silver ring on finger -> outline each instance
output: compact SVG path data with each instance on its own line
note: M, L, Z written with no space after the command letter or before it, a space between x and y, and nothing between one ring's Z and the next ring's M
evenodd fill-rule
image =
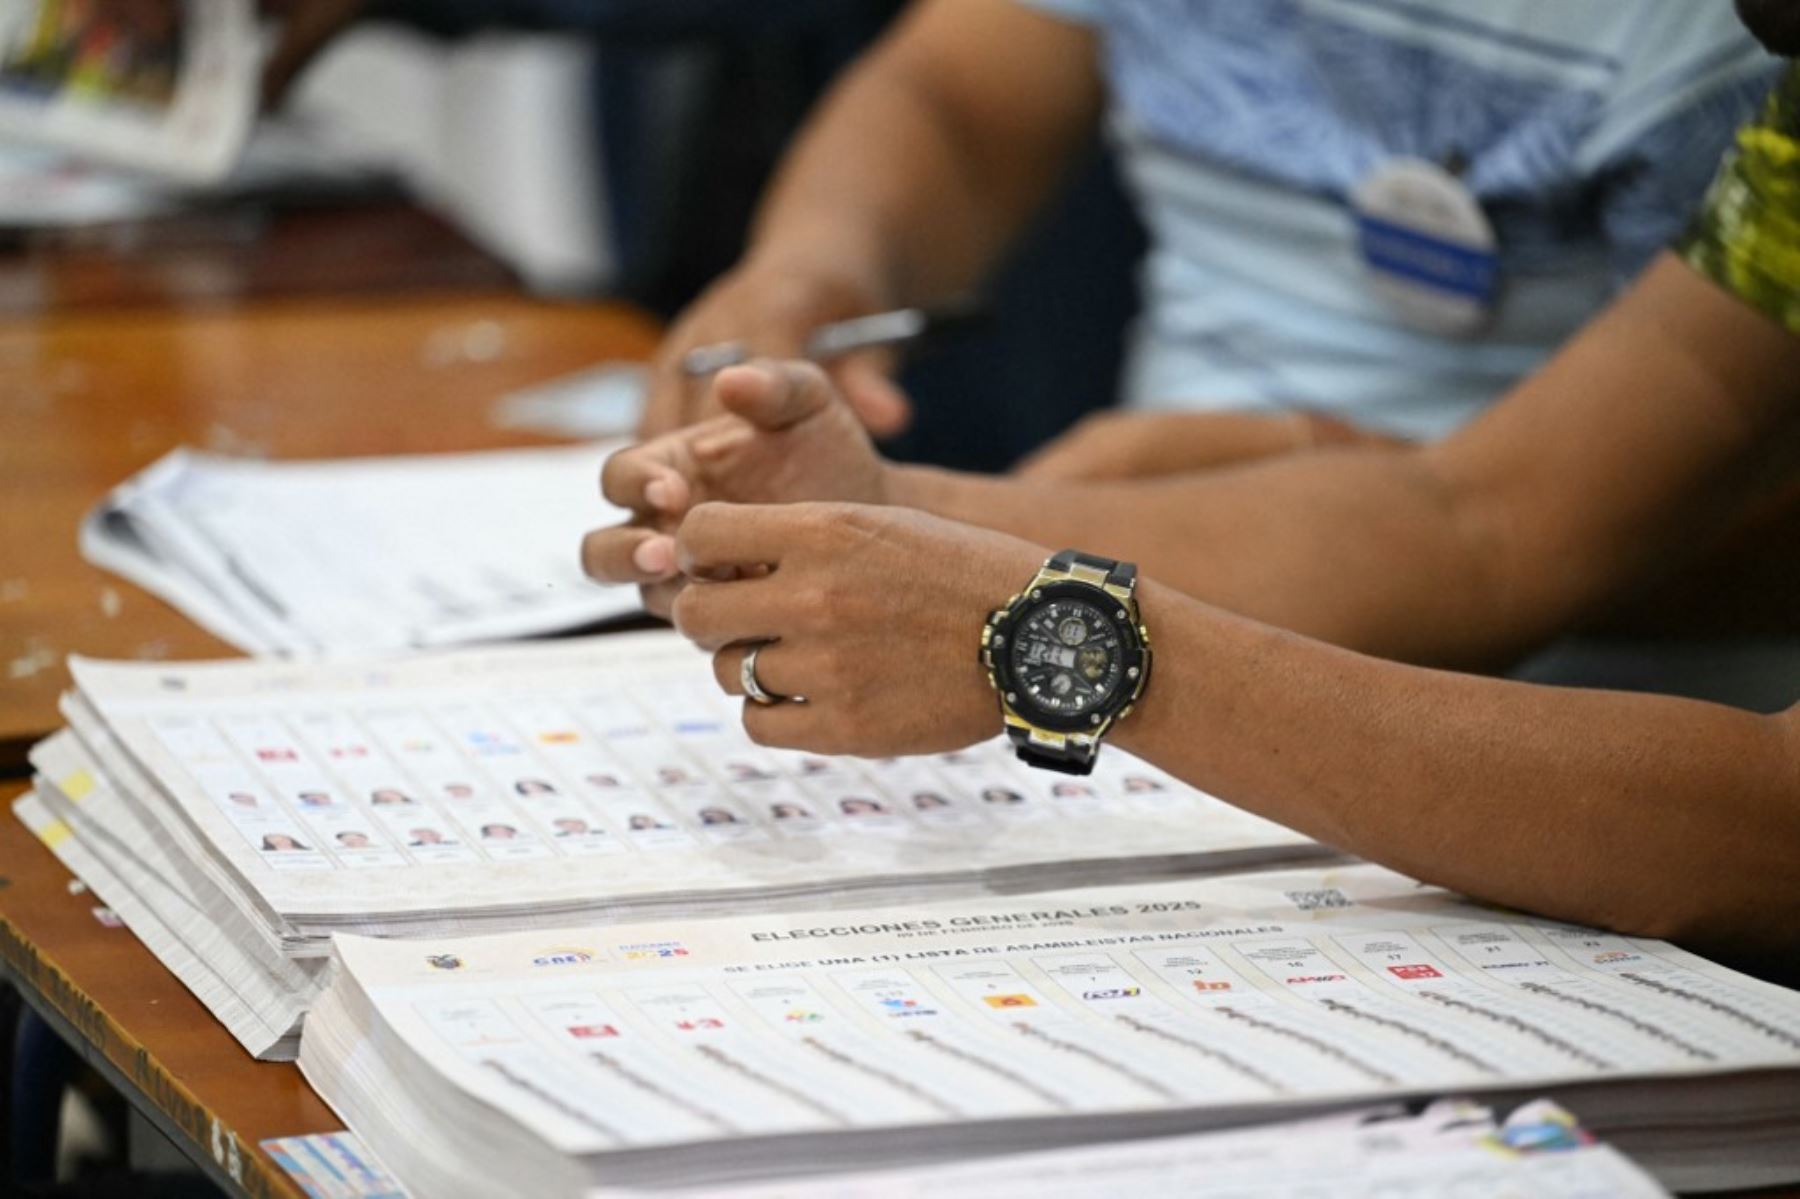
M764 643L752 647L747 651L740 665L739 674L742 687L747 697L757 704L766 706L784 702L788 697L766 690L759 681L756 672L757 659L760 651L768 643Z

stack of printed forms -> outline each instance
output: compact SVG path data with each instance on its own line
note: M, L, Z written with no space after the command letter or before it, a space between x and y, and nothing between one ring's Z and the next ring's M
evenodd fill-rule
M257 1056L292 1057L299 1018L315 996L332 933L411 938L732 913L755 907L912 901L937 893L1055 887L1245 865L1325 852L1307 838L1217 801L1114 749L1087 780L1030 771L1000 741L960 754L882 761L822 758L758 748L743 735L737 703L718 690L709 659L671 633L644 634L317 664L248 660L200 664L71 662L77 690L64 699L68 728L35 749L36 792L18 805L21 816Z
M79 540L84 557L165 599L217 636L252 654L333 654L425 648L566 632L642 611L634 589L596 586L581 573L574 549L587 529L623 520L626 514L597 498L600 467L618 442L528 449L320 461L262 461L176 450L115 489L84 521Z
M1546 1100L1523 1103L1501 1122L1489 1108L1464 1100L1441 1100L1414 1114L1399 1104L1241 1129L998 1156L969 1161L718 1188L608 1191L608 1195L748 1199L1115 1199L1119 1196L1178 1195L1185 1199L1393 1199L1435 1199L1442 1196L1503 1199L1666 1199L1667 1191L1622 1154L1589 1136L1566 1111Z
M597 1187L699 1187L809 1172L906 1168L958 1158L1199 1131L1443 1094L1554 1099L1590 1130L1679 1191L1756 1187L1800 1180L1800 996L1725 970L1671 946L1492 910L1367 864L1281 869L1057 893L897 906L415 941L337 937L332 981L308 1018L299 1067L359 1138L413 1193L451 1199L504 1193L578 1197Z

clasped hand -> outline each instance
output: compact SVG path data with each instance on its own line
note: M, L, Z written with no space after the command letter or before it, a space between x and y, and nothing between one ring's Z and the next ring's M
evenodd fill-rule
M982 621L1041 565L1045 551L1017 539L931 516L895 503L894 475L821 371L809 364L761 362L720 372L713 397L727 414L619 452L603 468L602 490L608 500L633 512L631 523L590 533L583 544L584 568L598 581L641 585L648 608L714 656L715 675L726 692L740 695L742 655L758 644L757 677L765 690L804 701L744 706L744 727L757 743L822 752L879 756L952 750L989 736L998 729L995 701L975 652Z

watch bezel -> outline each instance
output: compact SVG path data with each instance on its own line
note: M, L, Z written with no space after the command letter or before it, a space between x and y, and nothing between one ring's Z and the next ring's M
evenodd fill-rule
M1035 585L989 618L990 637L984 651L992 678L1005 706L1030 725L1051 732L1067 734L1096 734L1106 729L1140 695L1148 674L1148 651L1136 619L1135 601L1124 599L1102 587L1078 580L1058 580ZM1011 663L1011 629L1026 615L1060 598L1078 599L1096 607L1120 639L1122 684L1111 696L1086 713L1066 714L1043 710L1031 700L1029 693L1017 686ZM1008 639L1001 646L993 646L991 637L1001 633Z

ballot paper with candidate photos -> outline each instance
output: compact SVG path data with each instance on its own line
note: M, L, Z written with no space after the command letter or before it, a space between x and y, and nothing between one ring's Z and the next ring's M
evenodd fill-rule
M966 901L401 942L338 936L333 977L306 1020L299 1061L308 1079L400 1180L418 1193L453 1198L506 1191L572 1196L593 1185L702 1186L763 1176L918 1164L950 1157L1187 1132L1433 1095L1554 1096L1588 1128L1680 1191L1800 1181L1800 996L1719 967L1671 945L1489 908L1369 864L1287 869Z
M1221 802L1114 748L1085 780L1031 771L999 740L958 753L884 760L827 757L755 746L741 728L738 701L720 692L708 657L673 633L646 633L397 657L326 662L70 663L79 688L63 706L73 732L33 754L48 788L116 795L169 837L169 851L193 866L289 955L319 956L339 929L407 935L553 922L578 910L620 917L659 910L701 914L826 894L910 896L940 887L1041 887L1325 853L1305 836Z
M300 1019L316 994L330 934L340 929L404 937L565 925L572 920L731 913L752 902L765 909L1065 886L1124 877L1231 868L1329 853L1302 835L1232 807L1114 749L1090 778L1049 777L1020 765L1003 740L932 757L872 761L766 750L745 738L735 702L716 688L708 658L673 634L656 633L325 664L75 664L82 688L64 699L71 726L32 749L37 788L15 811L257 1057L292 1057Z
M0 9L0 136L37 142L105 161L197 182L219 179L236 163L255 118L259 92L260 55L251 0L8 0Z

